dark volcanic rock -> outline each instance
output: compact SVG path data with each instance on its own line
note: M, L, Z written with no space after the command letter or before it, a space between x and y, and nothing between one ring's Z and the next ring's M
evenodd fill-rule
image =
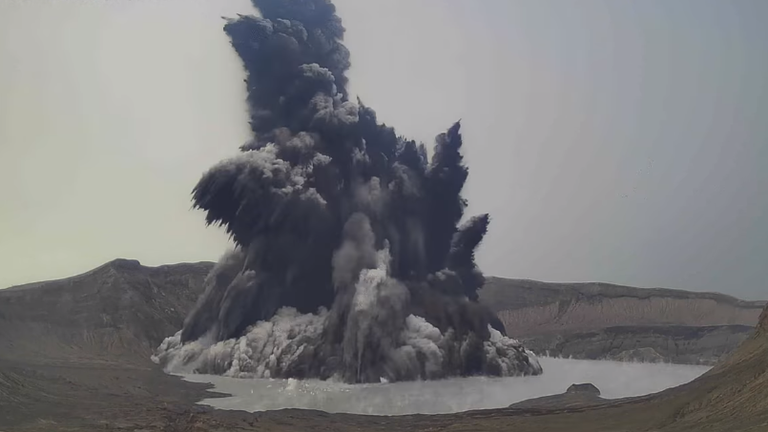
M579 393L590 394L596 396L600 396L601 392L594 384L590 383L582 383L580 384L572 384L566 391L566 393Z
M601 405L608 401L600 397L601 392L597 387L590 383L582 383L569 386L565 393L526 400L509 406L509 408L524 409L555 409L582 408Z

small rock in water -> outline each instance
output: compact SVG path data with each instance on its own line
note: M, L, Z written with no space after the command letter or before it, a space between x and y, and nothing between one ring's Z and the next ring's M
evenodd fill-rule
M577 384L573 383L567 390L566 393L586 393L595 395L600 397L601 392L596 386L591 383L585 383Z

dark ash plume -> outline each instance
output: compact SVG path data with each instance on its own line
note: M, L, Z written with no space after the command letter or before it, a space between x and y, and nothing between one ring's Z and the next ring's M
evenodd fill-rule
M179 333L165 340L153 358L171 370L259 377L333 378L351 382L369 382L442 378L447 376L539 374L542 370L535 358L518 343L506 337L499 318L477 302L477 290L485 283L473 256L488 228L489 215L476 216L457 228L467 204L460 194L469 173L461 154L462 139L458 122L437 138L432 158L428 161L425 147L397 135L393 128L379 123L373 110L348 98L346 73L350 66L349 53L342 43L344 28L330 0L253 0L263 17L243 16L227 22L224 29L245 66L252 140L241 147L241 154L218 164L205 173L192 192L195 206L206 211L206 223L224 225L237 247L223 256L206 280L206 289Z

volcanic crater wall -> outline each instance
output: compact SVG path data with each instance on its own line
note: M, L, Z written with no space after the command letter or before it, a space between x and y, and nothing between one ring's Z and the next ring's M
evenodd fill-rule
M729 354L752 334L765 302L742 301L719 293L701 293L658 288L648 289L601 283L552 283L513 279L489 278L481 293L481 300L494 309L512 336L520 339L536 353L577 358L642 361L659 361L687 364L713 364Z
M481 300L496 312L512 336L520 338L552 334L594 331L615 326L713 326L730 325L754 327L765 304L761 301L744 301L719 293L703 293L657 288L639 288L601 283L553 283L528 280L489 277L481 293Z

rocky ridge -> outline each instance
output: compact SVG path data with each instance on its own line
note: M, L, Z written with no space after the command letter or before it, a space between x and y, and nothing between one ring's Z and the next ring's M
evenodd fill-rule
M704 293L658 288L639 288L603 283L554 283L490 277L481 292L481 300L492 307L504 324L511 336L521 339L530 349L540 354L588 359L603 359L645 361L659 361L690 364L713 364L733 350L751 334L766 302L746 301L718 293Z
M535 353L574 358L672 362L690 364L713 364L734 349L750 335L762 308L762 302L746 302L721 294L662 289L645 289L598 283L551 283L490 277L479 298L498 314L510 335L519 339ZM35 354L60 344L64 333L73 340L56 348L60 355L68 352L81 359L84 353L71 347L83 347L95 360L110 351L137 352L149 356L163 338L177 331L202 290L203 281L214 264L210 262L186 263L147 268L135 260L117 259L88 272L71 278L23 285L0 290L0 352ZM12 350L7 346L10 334L29 336L17 339ZM71 336L71 328L88 327L87 331ZM22 304L36 304L43 309L13 307Z

